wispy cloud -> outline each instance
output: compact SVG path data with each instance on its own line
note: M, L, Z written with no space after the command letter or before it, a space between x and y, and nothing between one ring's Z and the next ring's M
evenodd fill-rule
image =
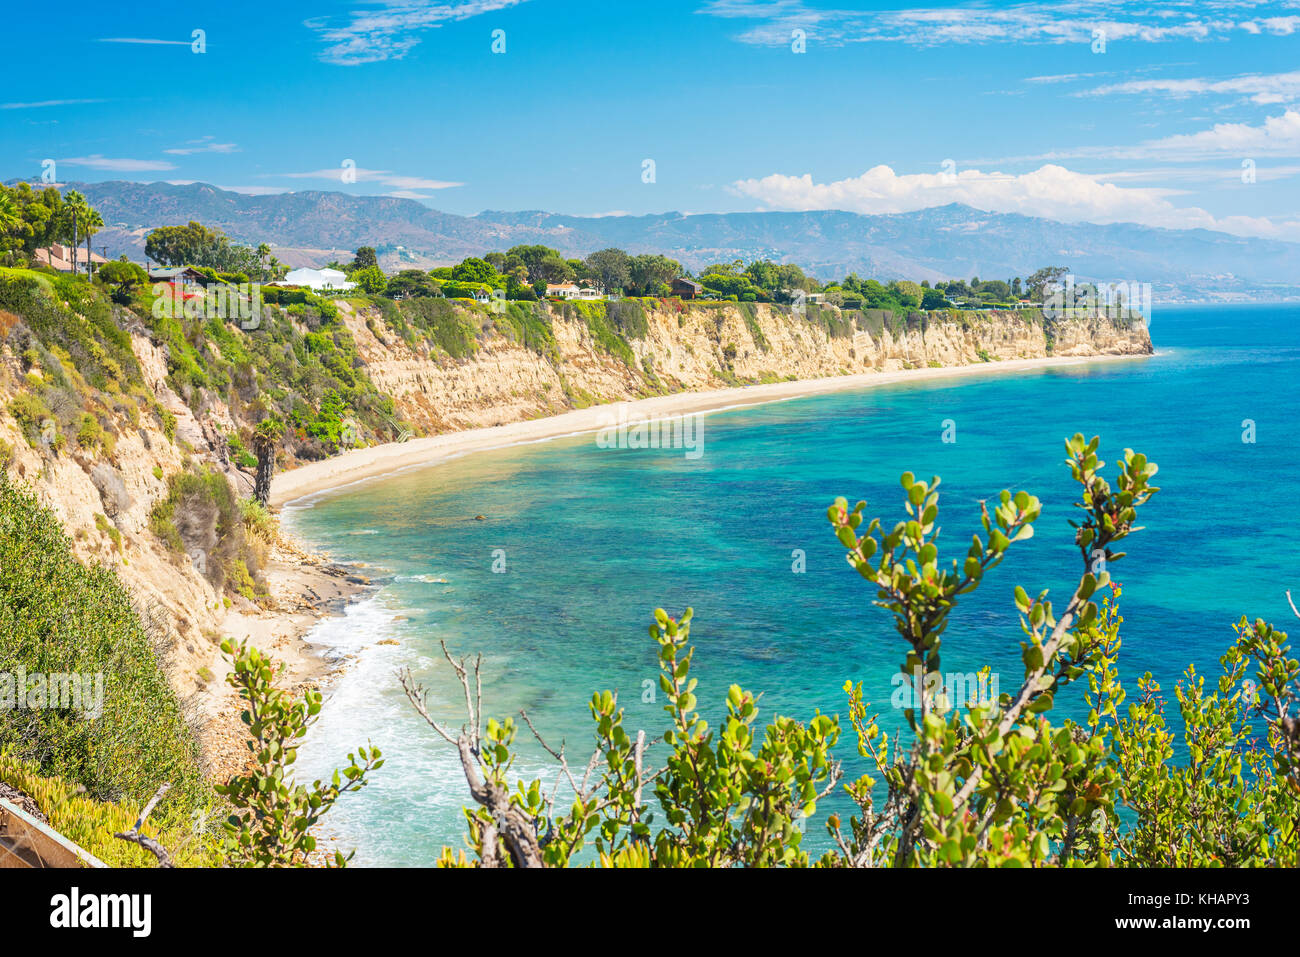
M402 58L419 43L423 32L443 25L518 5L527 0L466 0L462 2L438 3L425 0L373 0L369 5L377 9L366 11L354 11L343 17L326 16L306 20L305 25L316 32L327 45L318 57L325 62L340 65L354 65Z
M1211 94L1244 96L1259 104L1289 103L1300 99L1300 70L1276 74L1249 74L1220 79L1198 78L1133 80L1101 86L1075 94L1081 96L1097 96L1115 94L1140 94L1182 97Z
M1097 159L1190 162L1207 159L1222 158L1237 160L1265 156L1300 156L1300 110L1289 109L1278 115L1265 118L1261 124L1226 122L1190 134L1178 134L1144 141L1135 145L1087 145L1057 148L1049 152L1027 155L974 159L969 162L983 164L1002 163L1052 162L1085 158Z
M59 159L57 163L68 165L115 171L160 171L174 169L175 165L167 161L126 158L111 158L96 154L88 156Z
M1158 42L1220 39L1236 34L1288 36L1300 29L1300 16L1285 14L1288 4L1244 4L1235 0L1170 0L1154 5L1134 5L1115 0L1073 0L1061 3L1032 2L1003 5L977 2L945 7L918 7L884 11L859 11L816 7L798 0L709 0L699 12L715 17L753 21L735 37L741 42L770 46L789 45L793 29L802 29L810 41L836 46L857 42L884 41L920 46L997 43L1090 43L1099 29L1108 41ZM1273 15L1236 19L1241 7L1267 7Z
M1178 207L1167 198L1173 191L1158 188L1122 187L1098 177L1051 164L1017 176L971 169L948 175L941 173L899 174L887 166L876 166L859 176L820 184L807 173L800 176L777 174L734 182L731 189L738 194L757 200L767 208L803 210L838 209L867 213L899 213L957 202L990 212L1017 213L1067 222L1113 223L1130 222L1165 228L1205 228L1246 236L1300 239L1300 228L1293 224L1280 225L1266 218L1241 216L1217 217L1198 207Z
M399 174L386 170L378 170L356 167L345 171L355 176L354 182L371 182L390 187L403 193L402 198L428 198L413 192L419 190L438 190L459 187L466 184L460 182L446 181ZM313 179L330 180L343 184L348 183L344 178L345 169L337 168L279 174L270 174L292 179Z
M162 152L171 155L191 155L201 153L230 153L239 152L237 144L216 142L214 137L206 136L199 139L187 141L185 146L167 149Z
M106 102L102 99L54 99L50 100L27 102L16 102L0 104L0 109L8 110L41 108L72 105L92 104Z
M130 38L121 37L117 38L98 38L97 42L121 44L148 45L176 45L188 47L192 45L192 40L172 40L160 38Z

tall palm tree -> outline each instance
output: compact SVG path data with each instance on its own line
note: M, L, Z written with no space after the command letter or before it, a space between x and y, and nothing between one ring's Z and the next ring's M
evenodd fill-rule
M91 256L91 240L94 234L105 225L104 221L98 211L87 205L82 214L84 218L83 225L85 232L86 258L87 274L88 276L92 273Z
M0 185L0 232L7 234L14 230L21 225L22 221L21 213L17 203L9 190Z
M58 238L67 242L72 251L72 272L77 273L77 259L76 252L86 214L90 207L82 194L75 190L69 190L63 197L63 202L59 212Z
M255 250L259 260L260 278L265 280L266 276L266 260L270 253L270 249L269 245L265 243L260 243Z
M24 222L20 209L11 192L0 185L0 253L7 258L10 252L19 245L21 228Z

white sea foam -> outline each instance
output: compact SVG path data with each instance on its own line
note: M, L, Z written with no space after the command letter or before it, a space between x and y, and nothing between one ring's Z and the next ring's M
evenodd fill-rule
M306 642L324 647L326 657L336 659L358 651L382 639L396 637L398 612L393 610L390 599L381 591L360 601L347 606L342 616L327 618L316 624L305 637Z

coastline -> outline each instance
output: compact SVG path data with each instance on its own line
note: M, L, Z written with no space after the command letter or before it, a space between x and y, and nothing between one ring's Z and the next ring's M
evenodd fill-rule
M621 408L628 416L644 421L676 415L701 414L844 391L862 390L878 386L992 374L996 375L1101 362L1150 358L1148 354L1110 354L1005 360L945 367L870 373L678 393L616 403L607 403L540 418L358 449L274 475L270 503L275 509L294 505L301 500L416 467L430 466L476 452L595 432L610 425Z
M266 610L250 607L228 611L222 625L223 636L236 642L245 641L274 658L285 669L276 684L297 696L307 689L321 689L345 670L347 657L330 656L328 647L311 641L311 635L322 622L344 614L350 605L373 593L377 587L354 566L335 562L298 544L290 533L282 532L264 572L275 604ZM230 668L224 657L216 656L212 666L213 675L198 703L205 770L214 781L223 782L247 768L251 757L246 745L247 731L240 718L243 702L225 680Z
M476 452L595 432L609 425L622 406L627 416L645 421L682 414L702 414L812 396L911 382L1018 373L1151 356L1127 354L1049 357L853 375L671 394L619 403L608 403L546 417L355 450L275 475L270 502L275 509L307 507L313 497L407 470L432 466ZM311 640L320 623L346 613L347 607L376 591L358 567L311 550L282 525L280 547L267 573L277 607L259 614L228 617L227 632L234 638L245 637L286 665L282 686L295 690L323 687L343 673L349 660L329 655L329 647ZM236 771L245 758L238 701L231 692L210 703L206 720L209 742L215 746L209 761L219 780Z

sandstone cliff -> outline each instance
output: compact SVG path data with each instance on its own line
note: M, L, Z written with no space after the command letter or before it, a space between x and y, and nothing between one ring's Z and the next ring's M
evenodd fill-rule
M805 315L767 304L712 304L640 300L647 321L644 337L627 337L633 360L603 351L583 317L550 309L556 352L544 356L500 334L486 338L472 356L458 359L409 346L371 310L343 310L371 379L394 399L399 412L426 434L503 424L603 402L735 385L1049 356L1142 355L1153 351L1149 335L1141 324L1101 317L1064 320L1046 324L1037 312L932 313L923 319L888 321L825 307Z

